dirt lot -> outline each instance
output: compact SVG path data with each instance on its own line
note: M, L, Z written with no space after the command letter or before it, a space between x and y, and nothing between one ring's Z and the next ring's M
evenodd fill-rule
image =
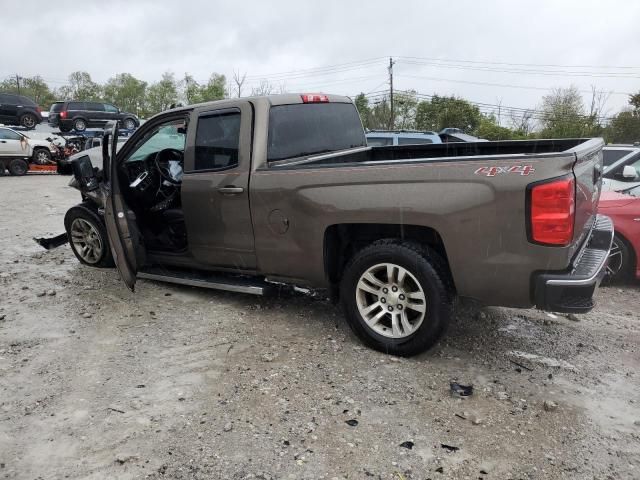
M598 309L576 321L539 312L492 308L476 310L461 305L446 338L427 354L411 359L397 359L363 348L349 331L338 308L325 301L300 296L261 298L140 281L135 296L122 285L115 270L81 268L67 246L45 253L30 237L61 233L64 211L79 200L77 192L65 186L69 178L50 176L18 178L0 178L0 478L39 479L85 478L272 479L278 478L421 479L596 479L640 478L640 290L638 285L601 288ZM450 380L474 384L473 396L463 399L450 396Z

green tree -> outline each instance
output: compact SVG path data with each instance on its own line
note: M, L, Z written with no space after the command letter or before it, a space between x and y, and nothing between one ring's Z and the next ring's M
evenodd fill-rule
M19 77L19 86L17 79L12 77L6 79L0 83L0 91L27 96L32 99L45 110L48 110L50 106L56 99L55 93L51 91L49 87L39 75L32 77Z
M355 97L354 102L361 119L364 129L370 129L369 122L369 118L371 114L371 110L369 106L369 102L367 98L364 93L360 93Z
M582 96L576 87L572 86L571 87L554 89L551 94L544 96L542 101L541 112L541 129L540 136L547 138L572 138L584 136L590 136L599 133L599 127L596 115L586 115Z
M147 83L136 78L128 73L120 73L109 79L103 88L103 96L104 100L113 104L125 111L136 113L138 116L145 103L145 96L147 87Z
M101 86L93 81L89 73L82 71L77 71L70 74L68 78L68 84L61 87L58 92L62 100L101 101L102 91Z
M418 104L418 102L415 91L407 91L409 92L394 94L394 122L393 129L408 130L412 130L416 128L416 111Z
M213 73L210 77L208 82L206 85L202 85L200 89L200 101L204 102L224 99L226 96L226 78L224 75Z
M429 100L420 102L416 108L416 128L420 130L426 130L439 131L447 127L459 128L466 133L472 133L479 127L482 117L482 115L478 107L463 99L452 96L441 96L435 95Z
M155 83L148 87L145 102L144 116L150 116L168 109L178 101L178 87L173 73L165 72L159 82Z
M493 115L482 115L480 122L476 130L472 133L476 136L480 138L494 141L497 140L503 140L522 139L527 136L514 131L506 127L499 125L495 116Z
M604 134L609 142L618 143L632 143L640 141L640 92L629 96L629 107L615 115L608 126L605 130Z

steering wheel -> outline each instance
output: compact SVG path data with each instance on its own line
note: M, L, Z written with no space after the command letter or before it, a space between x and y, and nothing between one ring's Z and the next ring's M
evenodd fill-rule
M183 158L183 153L181 150L170 148L159 150L155 156L154 163L162 179L173 185L180 185L182 181L178 181L173 178L170 172L169 161L177 161L182 162Z

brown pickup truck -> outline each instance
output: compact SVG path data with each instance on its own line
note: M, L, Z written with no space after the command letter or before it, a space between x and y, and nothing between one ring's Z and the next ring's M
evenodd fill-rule
M431 346L447 326L454 297L471 297L485 304L580 313L593 308L593 295L602 277L613 233L611 220L595 213L602 179L602 139L573 139L368 147L359 117L351 99L339 95L283 95L224 100L169 110L149 119L116 153L117 130L105 132L102 169L95 168L87 156L73 161L73 185L82 192L83 202L67 211L65 225L73 251L82 263L98 267L117 266L125 283L133 290L136 277L261 295L283 283L326 289L341 301L350 327L369 346L397 355L413 355Z

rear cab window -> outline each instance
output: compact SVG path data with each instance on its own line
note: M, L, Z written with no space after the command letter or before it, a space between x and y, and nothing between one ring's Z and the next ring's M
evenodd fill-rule
M366 146L367 144L358 113L354 105L350 103L299 103L301 104L279 105L270 107L269 118L267 158L268 163L301 157Z
M427 144L431 144L433 143L432 139L423 137L408 138L406 137L399 137L398 140L398 145L408 145Z

